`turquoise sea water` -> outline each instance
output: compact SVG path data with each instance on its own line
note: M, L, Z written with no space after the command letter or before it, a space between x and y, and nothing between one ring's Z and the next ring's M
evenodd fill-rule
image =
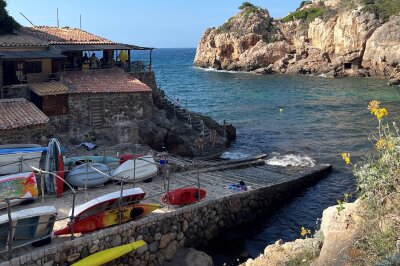
M299 237L300 227L315 228L317 218L321 217L323 209L336 203L336 199L342 198L345 192L353 193L355 189L355 180L341 159L341 152L351 152L353 162L357 161L362 154L372 151L372 145L368 137L377 126L377 122L367 109L367 105L370 100L377 99L389 110L391 121L398 121L400 113L400 101L399 88L387 86L385 80L372 79L368 78L360 79L353 78L331 79L319 77L276 75L256 76L252 74L209 71L193 67L195 49L158 49L153 53L154 67L158 84L172 97L179 98L182 105L187 105L190 110L208 115L220 122L225 119L237 128L237 139L229 150L231 156L266 153L279 158L285 155L293 155L297 158L311 158L318 163L329 163L333 165L334 172L314 186L306 190L271 215L261 217L255 226L241 228L226 236L224 248L220 248L218 242L211 244L210 251L218 264L241 255L255 257L269 244L281 239L288 241Z

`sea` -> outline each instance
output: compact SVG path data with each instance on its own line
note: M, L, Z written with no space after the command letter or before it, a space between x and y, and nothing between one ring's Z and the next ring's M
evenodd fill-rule
M319 76L281 75L256 75L249 73L219 71L194 67L193 62L196 51L193 47L187 49L156 49L153 53L153 68L156 74L157 84L171 97L179 99L180 103L191 111L207 115L219 122L225 121L234 125L237 130L237 138L223 156L227 158L239 158L264 153L269 155L267 163L275 165L290 166L309 166L321 163L333 164L333 170L331 174L314 185L300 192L296 197L282 203L281 207L276 209L252 223L234 229L211 241L205 251L213 257L215 265L236 265L250 257L257 257L269 245L280 239L291 241L300 237L301 226L314 230L318 229L323 210L344 197L344 193L351 193L350 201L357 197L356 182L350 167L344 163L341 156L343 152L350 153L352 163L361 162L364 157L373 151L374 138L378 124L376 118L367 111L368 101L377 100L389 111L388 122L398 122L400 111L400 87L389 87L386 80L370 78L341 78L333 79ZM138 53L136 60L148 60L148 53Z

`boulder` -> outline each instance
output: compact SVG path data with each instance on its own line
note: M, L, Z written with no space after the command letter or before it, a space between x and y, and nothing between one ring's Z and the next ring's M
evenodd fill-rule
M362 217L361 213L362 209L362 204L361 200L355 201L357 202L344 204L344 209L339 212L337 208L339 206L334 206L324 209L321 226L321 231L324 237L324 242L321 250L320 255L312 265L350 265L353 263L349 259L353 244L360 236L360 225L362 221Z
M191 248L185 248L178 250L174 258L170 261L165 262L160 266L177 266L175 265L184 266L213 266L213 261L211 257L204 252L196 250L197 249Z

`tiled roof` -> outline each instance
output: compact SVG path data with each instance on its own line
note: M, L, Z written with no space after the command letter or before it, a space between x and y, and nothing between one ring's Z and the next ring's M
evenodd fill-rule
M31 35L51 44L114 44L116 43L104 38L87 32L79 29L66 27L64 28L44 26L38 26L36 27L28 27L22 28L22 32L23 31Z
M49 82L35 83L29 84L30 89L38 95L43 96L50 95L67 94L68 92L68 87L61 82L51 81L53 82Z
M13 34L0 35L0 47L30 47L28 46L44 47L49 46L47 42L34 37L34 36L28 34L23 31L15 31L15 33Z
M24 99L20 98L12 99L0 100L0 130L4 130L20 128L28 126L44 124L48 122L48 117L43 113L32 103Z
M138 80L118 67L107 69L95 69L64 72L62 78L69 88L69 93L102 93L141 92L149 92L153 91L149 87Z

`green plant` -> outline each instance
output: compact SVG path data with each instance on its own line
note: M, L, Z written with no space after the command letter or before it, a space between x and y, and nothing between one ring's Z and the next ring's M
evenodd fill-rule
M364 206L362 215L364 219L361 227L361 231L362 238L354 244L360 254L358 258L360 264L372 265L393 255L396 250L396 241L400 236L400 223L398 219L400 214L400 131L394 122L391 127L385 120L388 115L386 108L382 108L379 101L374 100L369 103L368 110L375 116L378 121L378 131L371 137L374 144L374 151L366 158L361 162L354 166L353 172L357 179L359 196L363 200Z
M318 17L322 16L324 13L326 9L324 8L317 7L313 7L311 8L305 9L296 11L292 13L291 13L282 19L282 20L284 23L299 19L304 21L308 23L312 22L314 20Z
M311 1L302 1L300 4L299 8L296 10L298 10L305 6L306 5L310 4L313 2Z
M254 5L249 2L246 1L245 3L244 1L238 9L242 10L246 8L251 8L255 7Z
M400 0L364 0L365 5L362 10L363 12L367 12L375 14L378 17L383 20L388 20L390 16L400 13Z
M16 29L20 28L20 24L19 24L10 16L9 15L6 9L7 3L4 1L6 0L0 0L0 34L7 34L12 33L14 29Z
M351 194L345 193L344 196L343 200L339 200L339 199L337 200L338 206L336 207L339 214L340 214L341 211L345 209L344 204L348 203L348 200L350 196L351 198ZM350 161L350 158L349 159Z

